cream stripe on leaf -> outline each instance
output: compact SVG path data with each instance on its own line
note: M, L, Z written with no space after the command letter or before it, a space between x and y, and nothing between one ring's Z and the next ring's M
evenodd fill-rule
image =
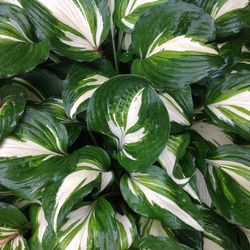
M0 79L10 77L19 74L24 73L31 70L46 60L48 56L49 52L49 43L46 38L41 41L35 37L32 31L32 27L27 19L25 11L20 8L16 8L16 5L10 4L4 2L0 4L0 11L1 15L0 18L0 66L1 64L0 73Z
M163 104L158 96L151 86L149 81L144 78L132 75L125 75L112 78L96 90L89 103L87 114L87 121L89 130L95 131L104 134L110 138L117 149L117 157L120 164L129 171L133 171L142 168L151 164L156 160L163 148L168 137L169 129L169 123L168 114Z
M225 145L219 147L208 155L206 160L208 171L205 177L206 183L213 202L219 212L231 222L248 228L250 225L249 220L250 222L249 213L247 207L249 207L250 203L250 154L249 148L236 145Z
M116 23L121 30L125 31L130 32L133 30L136 23L142 14L146 11L151 7L169 1L167 0L118 0L116 2L115 17Z
M94 249L119 249L119 238L118 229L117 229L114 211L110 203L105 200L101 198L92 203L84 203L80 204L77 208L69 213L63 226L62 226L58 235L58 248L68 250L75 249L89 250Z
M49 36L53 47L55 51L71 59L78 61L92 61L101 57L100 46L107 36L110 29L110 13L107 1L103 0L99 1L93 0L37 0L31 1L25 0L21 0L22 5L28 12L35 26L39 29L43 36Z
M143 15L138 21L132 34L133 52L138 58L133 61L132 68L132 73L139 75L145 76L153 82L155 88L163 92L179 89L183 88L208 76L222 66L223 61L216 49L210 42L214 40L215 36L215 27L212 17L204 13L202 9L198 8L193 5L185 3L181 1L168 1L159 7L155 6L150 9L150 14Z
M86 146L78 151L79 159L76 168L63 179L56 183L52 184L46 188L43 194L43 205L46 215L46 217L52 226L53 230L57 232L62 223L65 216L71 209L75 203L79 201L90 193L94 189L92 188L97 188L100 192L104 190L110 183L113 179L113 173L109 170L110 164L110 160L108 156L105 151L100 148L92 146Z
M187 228L192 228L199 231L203 231L202 222L201 224L199 212L195 205L191 201L187 194L167 176L163 170L157 167L152 166L144 170L144 173L132 173L131 177L124 175L121 181L121 189L123 197L129 205L135 212L153 219L160 220L163 225L174 229Z
M20 4L19 0L1 0L2 2L12 4L20 8L22 8L21 4Z
M0 146L0 165L1 173L0 181L2 185L11 190L19 197L29 200L36 200L41 194L41 190L43 186L53 181L59 180L75 167L77 159L77 154L75 153L67 156L68 138L66 128L48 113L34 109L28 108L18 126L13 135L4 139L3 143Z
M76 115L86 110L87 108L88 102L98 87L104 83L109 79L110 73L102 72L85 66L79 65L74 65L70 71L68 75L66 80L67 82L64 89L63 94L63 100L66 112L68 116L72 119L76 117Z
M17 126L18 122L22 116L23 115L26 103L26 97L24 89L14 84L7 84L9 85L5 85L0 88L0 142L1 142L3 138L7 136Z
M230 130L239 134L246 139L250 139L250 129L249 125L250 119L250 74L246 71L227 75L223 78L216 81L209 89L207 94L206 101L205 110L215 123L216 123L221 127Z

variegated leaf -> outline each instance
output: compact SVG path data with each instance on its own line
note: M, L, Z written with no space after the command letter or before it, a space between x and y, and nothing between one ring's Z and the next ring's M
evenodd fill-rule
M6 244L0 245L0 250L27 250L29 249L28 246L27 242L25 238L19 235L18 235Z
M76 202L80 201L83 197L87 196L93 189L93 188L97 188L99 191L103 191L110 183L113 179L113 175L112 171L109 171L110 164L110 160L108 156L105 151L100 148L92 146L86 146L78 151L79 159L76 168L63 179L56 183L54 183L47 187L43 193L43 207L45 211L46 217L48 221L52 226L54 231L57 232L62 223L65 216L69 212Z
M115 216L115 218L119 234L119 248L116 249L123 250L129 249L137 238L138 236L137 230L134 218L130 215L122 215L118 213L116 213Z
M88 128L93 131L99 132L111 138L116 145L118 151L117 156L119 162L123 167L129 171L134 171L145 167L153 163L158 157L161 152L168 137L169 131L169 121L167 112L159 97L150 85L150 82L146 79L138 76L130 75L112 77L111 79L97 89L90 101L88 108L87 117Z
M5 85L0 88L0 142L1 142L3 138L7 136L17 125L24 112L26 103L26 98L24 89L16 85L12 84L7 84L9 85Z
M49 52L49 43L46 39L39 41L32 32L31 26L28 20L25 15L24 11L20 8L16 8L15 5L9 4L0 3L0 66L1 64L0 73L0 79L10 77L14 75L26 72L34 68L39 64L46 60L48 56Z
M211 117L213 121L221 127L230 130L239 134L246 139L250 139L250 128L249 124L250 120L250 75L248 71L229 74L224 77L220 78L213 83L210 87L207 93L205 109L206 113Z
M133 49L139 58L133 61L132 72L136 74L145 76L154 83L154 87L163 92L175 89L179 89L196 82L208 76L222 66L223 62L216 49L208 42L214 39L215 31L213 20L208 14L204 14L202 10L192 5L179 1L169 0L168 3L162 4L160 8L156 7L152 7L146 14L142 16L138 22L132 35L132 39ZM144 31L147 26L147 32Z
M63 100L66 112L68 116L73 120L76 116L76 115L86 110L89 100L92 96L98 87L108 80L109 76L107 73L95 70L89 67L81 65L74 65L70 71L66 80L67 82L64 89L63 94Z
M150 218L160 220L164 226L175 229L186 228L193 228L199 231L203 231L202 225L200 219L199 211L191 201L188 195L176 184L167 176L163 170L157 167L152 166L145 169L143 173L132 173L131 176L124 175L120 183L122 195L131 208L137 213Z
M151 7L169 1L167 0L117 0L116 2L115 15L115 19L116 23L121 30L125 31L130 32L133 30L136 23L140 17L145 11Z
M20 4L19 0L0 0L0 4L1 2L6 3L12 4L20 8L22 8L21 4Z
M3 142L0 146L0 169L1 173L0 180L0 184L6 187L12 191L18 196L30 200L36 199L40 196L41 188L46 184L59 180L74 168L77 160L77 153L67 155L68 138L66 128L57 121L57 120L47 113L33 109L27 109L27 110L14 134L10 137L5 138Z
M26 0L21 0L21 3L25 10L27 10L30 18L39 31L40 35L44 37L49 37L52 45L55 51L56 52L76 61L92 61L101 57L100 46L109 33L110 25L110 15L107 0L36 0L32 1Z
M119 245L118 240L119 240L118 231L116 224L114 211L110 203L105 200L101 198L92 203L84 203L80 206L71 212L67 215L67 219L65 223L61 228L59 233L58 248L67 250L74 249L82 249L91 250L98 249L102 250L109 249L117 249Z
M213 152L208 155L206 160L208 169L206 177L206 181L213 203L223 216L233 223L236 223L244 227L250 227L250 222L248 209L250 205L250 149L236 145L225 145L218 148Z

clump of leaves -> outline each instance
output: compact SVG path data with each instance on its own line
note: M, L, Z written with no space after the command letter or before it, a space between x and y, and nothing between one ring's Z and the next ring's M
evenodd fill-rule
M144 249L161 250L165 249L250 250L250 66L250 0L31 0L0 0L0 250L60 250L109 250Z

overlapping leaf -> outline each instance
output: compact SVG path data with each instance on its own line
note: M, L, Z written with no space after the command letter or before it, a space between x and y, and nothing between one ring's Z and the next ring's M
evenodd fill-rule
M202 10L193 5L187 4L181 1L176 1L170 0L168 3L151 8L146 14L141 17L136 26L132 38L134 52L141 58L134 60L132 67L133 73L145 76L153 82L155 87L162 91L167 91L182 88L189 84L194 83L208 76L212 73L220 68L223 62L214 46L206 43L214 39L215 31L215 27L212 19L208 14L204 14Z
M78 61L92 61L100 57L100 46L109 33L109 12L108 5L106 0L62 0L36 0L32 1L26 0L20 0L25 10L27 10L30 18L39 31L38 32L41 37L49 37L52 45L55 51L71 59Z
M74 168L77 160L77 154L67 155L67 149L68 141L67 132L64 126L60 123L48 113L32 109L28 109L13 136L5 138L0 147L0 172L1 170L0 184L13 191L16 195L29 200L35 199L40 196L41 188L46 184L58 180L64 176Z
M87 120L89 129L93 131L99 132L112 138L116 144L118 153L117 155L119 163L127 170L132 171L146 167L153 163L158 157L161 152L168 137L169 131L169 120L167 112L159 97L150 85L150 82L146 79L138 76L130 75L114 77L98 88L90 101L88 109Z
M49 43L46 39L39 41L34 35L30 24L24 13L20 8L13 5L8 4L0 3L0 66L1 64L0 73L0 79L3 78L10 77L14 75L26 72L34 68L39 64L46 60L48 56L49 52Z
M0 143L4 137L5 137L16 127L19 120L22 116L24 111L26 102L26 98L24 89L18 86L13 84L12 85L8 84L10 85L5 85L0 88Z

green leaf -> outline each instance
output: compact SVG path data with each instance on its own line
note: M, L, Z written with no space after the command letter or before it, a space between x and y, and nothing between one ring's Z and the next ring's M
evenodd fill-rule
M68 137L65 127L57 121L57 120L47 113L33 109L27 109L27 110L15 132L12 137L7 137L0 146L0 170L1 174L0 179L0 184L6 187L15 193L19 197L29 200L33 200L38 198L44 185L59 180L74 168L77 160L77 152L67 156Z
M3 138L7 136L17 125L19 121L23 114L25 108L26 102L26 96L23 88L13 84L5 85L0 88L0 142L1 142Z
M152 166L144 169L143 173L132 173L131 176L125 175L122 177L120 185L122 194L128 204L135 212L140 214L140 215L154 219L160 220L164 226L175 229L186 228L193 228L199 231L203 231L202 225L200 223L200 217L199 212L195 205L192 202L187 194L165 174L164 170L157 167Z
M169 1L167 0L142 0L144 1L136 0L117 0L115 3L115 15L114 15L117 26L123 31L131 32L134 28L135 24L143 13L148 9L153 6L158 5L162 3Z
M132 72L136 74L145 76L154 83L154 87L163 92L171 90L183 88L188 85L196 82L208 76L222 66L223 62L217 51L212 44L206 44L214 39L215 31L215 27L212 19L208 14L204 14L202 10L192 5L179 1L170 0L169 2L160 6L153 7L140 18L135 27L132 37L133 48L139 59L134 60L132 67Z
M32 33L31 26L24 13L21 9L13 5L5 4L0 4L0 66L1 64L0 73L0 78L12 77L11 76L29 71L36 67L39 64L46 60L49 54L49 42L45 39L39 42L36 38Z
M101 133L113 139L117 147L117 157L120 164L129 171L134 171L150 165L157 159L163 148L169 134L169 121L167 112L159 97L150 85L150 82L146 79L138 76L130 75L125 75L112 78L103 85L99 87L91 99L88 107L87 120L89 130Z
M133 243L134 243L138 236L137 230L134 218L130 215L122 215L118 213L116 213L115 216L117 226L119 234L119 247L118 249L122 250L126 250L130 248Z
M20 8L22 8L21 4L20 4L19 0L0 0L0 3L3 3L1 2L5 3L12 4Z
M249 103L250 93L250 73L246 71L233 74L228 74L214 81L210 86L208 90L205 102L205 111L219 127L225 128L242 136L243 138L250 139L250 129L249 125L250 119L250 107Z
M27 250L29 249L28 246L26 239L19 235L17 236L8 243L1 246L1 250ZM13 232L9 232L12 234L13 234Z
M89 100L92 96L98 87L108 80L109 76L103 72L96 70L86 66L76 64L72 68L69 73L66 80L66 84L64 88L63 95L63 100L66 112L68 116L72 119L76 117L76 115L86 110Z
M50 40L53 48L56 52L76 61L92 61L101 57L100 46L107 36L109 32L110 15L107 2L106 0L76 0L78 1L70 0L57 0L53 1L47 0L36 0L32 1L26 0L21 0L24 9L28 11L28 14L33 23L39 31L39 35L42 37L48 37Z
M42 203L45 211L46 217L48 221L52 226L54 231L57 232L61 225L65 217L72 208L74 204L82 199L92 192L93 188L97 188L100 192L104 190L110 183L113 179L113 173L109 171L110 165L110 161L109 157L104 150L100 148L92 146L86 146L78 151L80 157L77 164L77 167L62 180L58 182L54 183L47 187L43 193Z
M142 239L139 244L139 249L144 250L144 249L147 250L169 249L176 250L190 250L193 248L190 248L180 243L173 239L165 237L158 237L150 236Z
M208 155L206 160L208 169L206 177L207 186L213 202L222 215L227 218L230 222L238 224L244 227L250 227L250 216L249 212L250 200L250 149L236 145L225 145L218 148L213 152Z
M118 237L119 237L114 216L114 211L110 203L105 200L101 198L92 203L84 203L79 207L68 214L67 219L64 225L63 225L59 234L59 238L58 249L82 249L93 250L98 249L102 250L111 249L117 249L118 245Z

